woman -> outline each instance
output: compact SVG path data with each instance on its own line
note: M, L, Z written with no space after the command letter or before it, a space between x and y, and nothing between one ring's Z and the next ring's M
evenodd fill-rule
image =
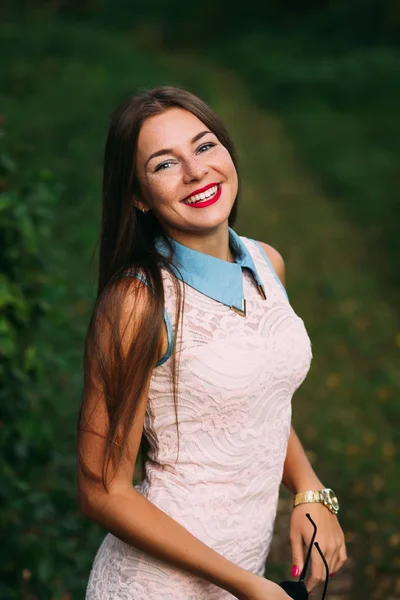
M86 600L214 600L233 598L282 600L289 597L279 586L263 578L275 517L281 480L295 494L324 488L312 469L291 424L291 396L306 376L311 360L311 345L302 321L292 310L283 287L284 263L278 252L269 246L237 235L232 228L237 210L238 180L235 153L228 133L212 109L188 91L164 86L129 99L113 113L105 151L98 296L86 339L84 391L78 426L78 483L81 511L109 531L96 555L87 590ZM291 528L294 577L303 565L303 545L311 538L306 512L317 522L320 542L332 573L338 570L346 559L343 535L335 515L314 495L312 504L302 503L308 498L296 495L299 505L292 511ZM132 484L140 442L146 442L145 476L140 484ZM317 555L307 587L311 590L323 577L323 566Z

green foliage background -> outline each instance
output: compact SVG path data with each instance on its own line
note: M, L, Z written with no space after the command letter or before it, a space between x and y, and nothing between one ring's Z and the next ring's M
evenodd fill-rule
M119 100L141 88L167 83L185 85L211 103L225 120L238 147L242 165L242 202L237 231L271 243L281 251L287 262L289 295L297 312L304 318L313 343L314 366L294 401L294 422L323 480L336 489L344 507L343 518L353 563L354 599L395 597L400 545L398 389L400 246L398 233L399 207L398 203L400 119L398 109L400 97L399 51L396 45L400 14L396 3L312 3L272 2L242 13L238 2L227 12L222 2L205 2L195 10L180 2L127 2L92 1L61 4L34 2L28 12L6 1L0 32L0 98L3 127L0 150L0 219L1 259L0 300L1 412L0 445L2 453L0 598L10 599L66 600L82 598L91 562L104 532L78 516L75 495L75 423L80 394L83 340L95 290L95 270L89 266L98 233L102 155L109 114ZM279 564L273 559L268 571L277 577L288 572L288 564Z

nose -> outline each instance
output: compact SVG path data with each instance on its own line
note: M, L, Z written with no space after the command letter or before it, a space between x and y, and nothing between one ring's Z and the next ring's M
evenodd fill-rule
M189 183L194 180L201 180L208 172L208 168L199 158L195 157L190 157L184 161L183 175L183 179L185 183Z

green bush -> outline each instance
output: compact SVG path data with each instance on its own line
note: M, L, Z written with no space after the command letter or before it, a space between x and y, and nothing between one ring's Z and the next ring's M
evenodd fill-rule
M0 45L0 98L12 138L23 141L25 151L19 162L21 166L5 173L4 204L8 198L0 233L2 240L18 239L17 248L24 248L19 225L32 233L34 250L24 262L12 261L14 290L25 277L26 287L20 292L27 321L17 327L19 343L30 343L38 368L33 373L25 373L25 366L21 364L23 383L13 392L10 380L2 405L12 407L10 398L21 398L21 410L10 409L1 420L7 424L7 441L20 430L15 440L31 440L26 452L29 458L17 465L12 455L7 462L11 481L15 470L27 491L4 491L3 503L8 507L2 519L3 544L0 554L1 599L59 600L82 599L92 559L104 533L93 523L80 517L77 510L75 476L75 427L82 382L82 357L84 336L95 288L89 264L98 233L101 201L101 162L109 114L120 100L138 89L171 82L166 69L155 65L149 56L138 51L130 41L83 25L44 22L19 25L9 23L1 26ZM63 185L62 191L41 168L45 164ZM4 163L10 162L10 152L4 151ZM15 356L21 360L22 350L15 349ZM31 279L37 282L37 287L26 285ZM11 254L18 251L7 241ZM17 211L27 215L25 224Z
M54 525L56 517L55 499L49 492L53 486L51 465L57 444L56 430L54 426L55 410L52 400L51 372L57 364L52 347L43 340L44 324L56 312L48 301L50 288L57 285L57 275L52 272L48 254L43 252L43 246L50 241L53 214L58 206L61 189L47 170L41 170L26 182L10 151L10 143L2 131L0 137L0 237L1 243L0 310L0 378L2 382L0 393L0 449L2 457L0 468L1 537L0 556L0 597L9 600L25 597L28 591L43 590L54 575L50 568L51 554L46 553L44 537Z

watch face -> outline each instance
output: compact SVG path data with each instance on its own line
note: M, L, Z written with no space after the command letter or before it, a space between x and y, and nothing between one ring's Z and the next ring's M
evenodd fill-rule
M327 489L323 491L324 498L327 502L327 503L331 505L334 511L337 512L339 509L339 505L338 500L335 494L332 489Z

